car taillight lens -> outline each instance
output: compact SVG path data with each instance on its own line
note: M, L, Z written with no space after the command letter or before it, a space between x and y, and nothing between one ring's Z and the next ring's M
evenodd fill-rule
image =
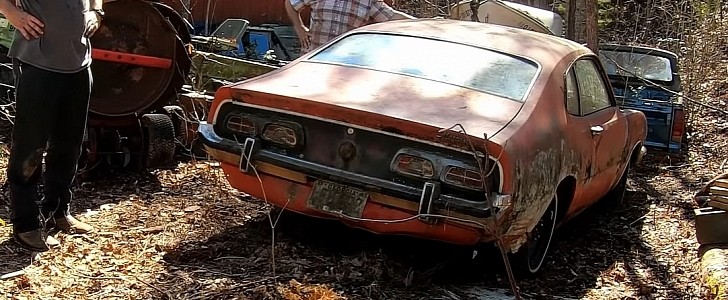
M450 166L452 167L448 167L443 177L443 181L449 184L469 189L476 190L483 190L483 181L480 172L473 170L463 168L459 167L454 167Z
M685 132L685 112L682 110L675 110L672 131L672 142L682 143L682 138Z
M405 154L401 154L396 157L394 164L395 171L402 174L414 176L422 178L433 178L435 174L435 170L434 166L432 162L426 159L410 155Z
M298 143L298 139L295 130L289 127L278 124L268 124L265 128L262 135L265 140L286 146L294 146Z
M227 119L226 125L227 129L237 133L242 133L248 135L256 135L256 127L255 123L251 120L247 118L240 116L232 116Z

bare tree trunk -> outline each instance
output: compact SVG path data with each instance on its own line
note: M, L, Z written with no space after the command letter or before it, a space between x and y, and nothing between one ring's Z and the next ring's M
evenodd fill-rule
M568 4L567 27L567 38L582 44L586 44L590 49L596 53L598 49L598 29L597 0L569 0Z
M576 14L577 0L568 0L567 7L568 9L566 19L566 25L567 29L566 38L572 40L576 41Z
M587 47L597 54L598 50L598 23L597 4L597 0L586 0L586 21L585 28L586 32L585 35Z

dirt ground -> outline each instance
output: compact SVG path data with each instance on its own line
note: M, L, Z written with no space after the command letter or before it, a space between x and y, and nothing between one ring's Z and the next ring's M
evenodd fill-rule
M393 236L379 236L349 228L333 221L317 220L275 210L229 187L217 163L193 161L180 163L178 170L139 175L110 173L79 183L76 188L74 212L98 229L95 233L83 235L56 234L62 245L31 262L30 253L17 247L10 238L10 224L0 226L0 275L22 270L23 274L0 281L0 296L12 299L476 299L494 299L495 295L509 297L509 286L499 254L492 245L483 246L473 259L473 249ZM694 119L689 154L676 158L651 153L645 164L635 170L630 179L632 189L624 206L612 210L597 205L558 230L545 268L539 276L517 278L522 295L530 299L701 299L704 292L700 285L698 247L694 232L692 195L706 182L725 168L728 122L725 116L701 111ZM9 221L7 194L0 198L0 220ZM7 151L3 146L0 168L3 183Z

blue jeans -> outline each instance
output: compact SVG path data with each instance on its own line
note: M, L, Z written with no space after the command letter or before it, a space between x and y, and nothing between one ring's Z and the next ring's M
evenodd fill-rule
M18 62L16 66L16 113L12 136L11 151L7 169L7 175L12 213L11 218L15 232L25 232L41 228L43 219L52 216L58 217L68 214L72 196L71 186L76 174L87 120L90 96L93 80L89 67L77 73L56 73ZM39 199L39 182L43 180L43 198ZM43 164L43 154L45 150L45 164Z

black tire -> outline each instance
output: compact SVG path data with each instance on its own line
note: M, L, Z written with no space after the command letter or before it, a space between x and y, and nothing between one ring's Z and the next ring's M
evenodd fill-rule
M168 106L164 106L163 109L170 118L172 122L174 127L175 135L177 142L183 145L186 140L186 131L187 133L186 123L184 119L185 117L185 113L183 109L179 106L173 105Z
M145 135L144 167L148 169L167 168L172 168L177 165L174 160L175 148L175 130L174 125L170 117L164 114L146 114L141 117L141 124Z
M528 239L526 242L515 255L516 265L516 272L523 274L537 274L542 268L550 246L556 226L558 215L558 197L556 194L553 199L537 224L532 231L528 233Z

